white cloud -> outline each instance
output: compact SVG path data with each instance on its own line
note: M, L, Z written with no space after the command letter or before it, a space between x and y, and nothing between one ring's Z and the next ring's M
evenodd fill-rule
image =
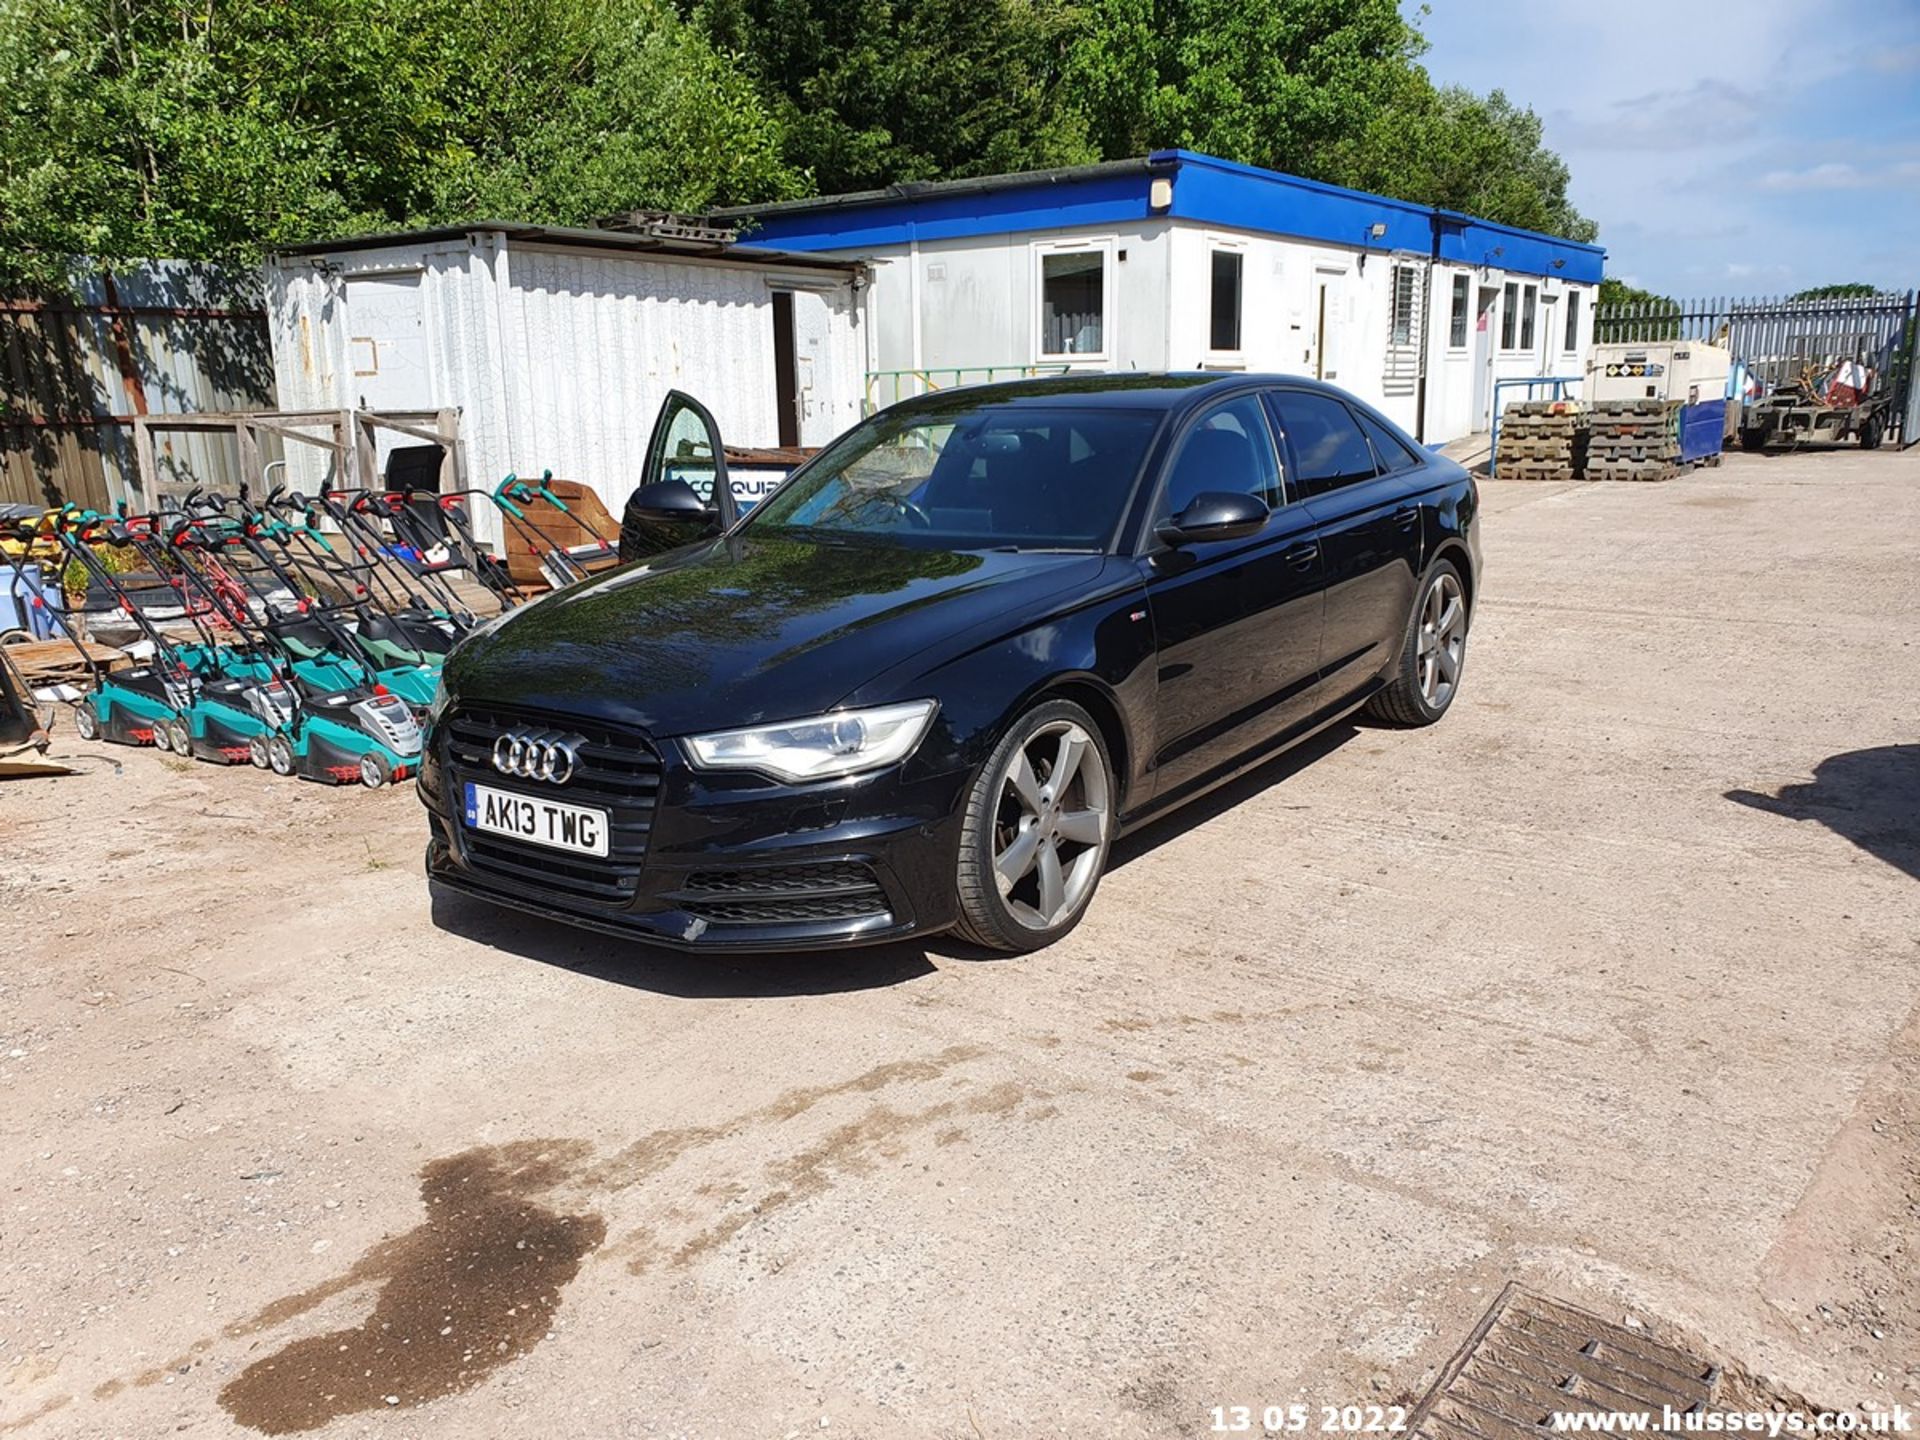
M1675 5L1669 0L1610 0L1602 15L1578 0L1538 0L1524 9L1487 0L1434 0L1423 25L1433 44L1425 62L1438 82L1499 89L1542 116L1545 143L1566 158L1573 204L1598 221L1611 272L1658 291L1682 295L1724 286L1780 290L1855 279L1907 288L1920 280L1920 254L1897 240L1920 233L1920 90L1909 73L1920 68L1920 5L1905 3L1875 20L1870 41L1857 29L1843 39L1810 27L1802 0L1744 0L1735 24L1724 7Z
M1799 169L1778 169L1763 174L1759 183L1767 189L1793 191L1820 190L1852 190L1920 185L1920 161L1910 160L1864 167L1849 162L1825 161Z

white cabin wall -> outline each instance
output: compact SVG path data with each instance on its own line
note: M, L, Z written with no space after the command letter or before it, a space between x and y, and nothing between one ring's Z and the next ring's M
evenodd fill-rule
M554 475L590 484L616 513L638 480L654 415L669 388L684 389L710 406L729 444L770 447L779 439L773 364L772 293L793 291L802 444L824 444L858 419L866 359L861 306L850 277L811 269L635 255L631 252L517 244L494 232L459 239L283 258L267 267L276 379L283 409L338 409L357 406L365 379L356 376L349 285L356 276L417 274L428 381L421 398L429 408L457 408L467 485L490 489L509 473ZM320 450L289 445L289 482L308 491L333 478ZM483 539L499 539L498 516L477 506L473 516Z
M881 372L870 397L877 407L915 391L909 376L891 377L887 372L927 371L936 384L952 384L954 378L930 372L965 370L969 381L983 380L988 368L1009 372L1033 365L1119 371L1164 369L1168 364L1169 305L1167 292L1173 227L1164 222L1051 231L1043 235L982 236L894 245L859 253L875 265L870 305L875 331L873 370ZM1105 348L1101 356L1063 357L1040 353L1039 276L1044 251L1098 248L1106 258Z

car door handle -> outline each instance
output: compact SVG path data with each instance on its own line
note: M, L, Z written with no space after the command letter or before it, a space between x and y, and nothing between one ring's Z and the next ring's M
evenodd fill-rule
M1420 513L1419 508L1415 506L1410 506L1394 512L1392 516L1393 521L1404 529L1411 529L1418 521Z
M1319 557L1319 547L1317 542L1309 541L1293 546L1282 552L1282 559L1295 568L1303 571L1311 569Z

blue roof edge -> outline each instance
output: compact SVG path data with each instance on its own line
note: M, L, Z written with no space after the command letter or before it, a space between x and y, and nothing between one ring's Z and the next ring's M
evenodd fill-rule
M789 203L763 217L747 243L794 251L849 250L911 242L1170 218L1364 249L1433 253L1441 261L1597 284L1604 270L1605 248L1418 203L1356 190L1181 149L1153 151L1137 171L1010 177L999 187L989 177L947 190L937 184L920 194L849 198L821 197L818 209ZM1155 212L1147 202L1151 174L1170 170L1178 173L1170 208Z

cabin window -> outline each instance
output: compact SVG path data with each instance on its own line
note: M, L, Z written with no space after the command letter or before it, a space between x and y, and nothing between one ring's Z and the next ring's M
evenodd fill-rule
M1051 357L1105 354L1106 344L1105 250L1045 251L1041 256L1041 355Z

